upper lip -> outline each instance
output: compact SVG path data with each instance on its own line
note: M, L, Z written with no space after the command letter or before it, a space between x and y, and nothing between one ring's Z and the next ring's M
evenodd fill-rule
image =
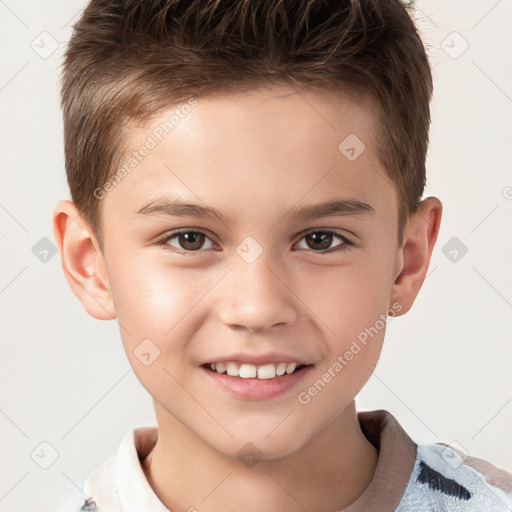
M239 352L237 353L233 353L229 355L217 356L219 357L214 356L204 363L205 364L221 362L225 363L228 362L237 362L243 364L251 364L258 366L273 363L273 364L284 363L312 364L308 358L302 358L301 356L289 355L283 353L271 352L273 353L254 354Z

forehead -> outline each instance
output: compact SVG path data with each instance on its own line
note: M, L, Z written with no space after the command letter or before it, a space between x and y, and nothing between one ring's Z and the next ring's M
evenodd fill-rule
M113 207L134 213L149 202L163 196L204 202L233 218L245 210L252 215L267 211L269 205L291 207L302 201L328 195L349 196L365 202L393 200L393 190L378 158L374 130L376 123L375 110L368 101L359 101L353 96L321 90L295 90L289 86L277 86L240 93L202 98L164 110L142 126L132 126L125 135L125 149L118 168L125 167L124 178L108 195L105 208Z

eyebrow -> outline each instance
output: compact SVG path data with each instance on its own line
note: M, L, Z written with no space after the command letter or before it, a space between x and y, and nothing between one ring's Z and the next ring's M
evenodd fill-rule
M312 205L302 207L296 206L281 216L290 216L302 220L316 219L334 216L344 216L366 214L373 214L375 211L372 206L364 202L354 199L333 198L324 202ZM215 208L186 202L179 199L170 200L165 198L160 198L152 201L141 208L137 212L138 215L164 215L174 217L183 217L187 216L201 218L213 218L215 217L224 222L229 222L233 223L235 219L230 216L226 216Z

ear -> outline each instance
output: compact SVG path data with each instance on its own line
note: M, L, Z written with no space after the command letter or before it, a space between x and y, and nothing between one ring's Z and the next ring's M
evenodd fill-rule
M91 227L82 217L74 204L70 201L65 200L60 202L54 207L53 218L53 226L54 234L61 256L61 263L68 283L74 293L81 302L88 313L96 319L107 320L116 318L108 277L106 264L98 243Z
M439 231L442 213L442 204L436 197L430 197L421 202L416 213L411 216L404 230L404 239L399 256L401 261L399 273L392 288L390 304L398 303L403 307L396 316L404 315L411 307L418 294L427 272L433 250Z

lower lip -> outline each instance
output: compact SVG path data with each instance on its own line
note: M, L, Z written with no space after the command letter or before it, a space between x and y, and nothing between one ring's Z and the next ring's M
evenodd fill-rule
M200 368L206 375L209 378L220 386L238 397L251 400L266 400L274 398L289 391L300 383L312 369L314 365L309 365L291 374L286 374L282 376L271 379L244 378L231 376L218 373L203 367Z

